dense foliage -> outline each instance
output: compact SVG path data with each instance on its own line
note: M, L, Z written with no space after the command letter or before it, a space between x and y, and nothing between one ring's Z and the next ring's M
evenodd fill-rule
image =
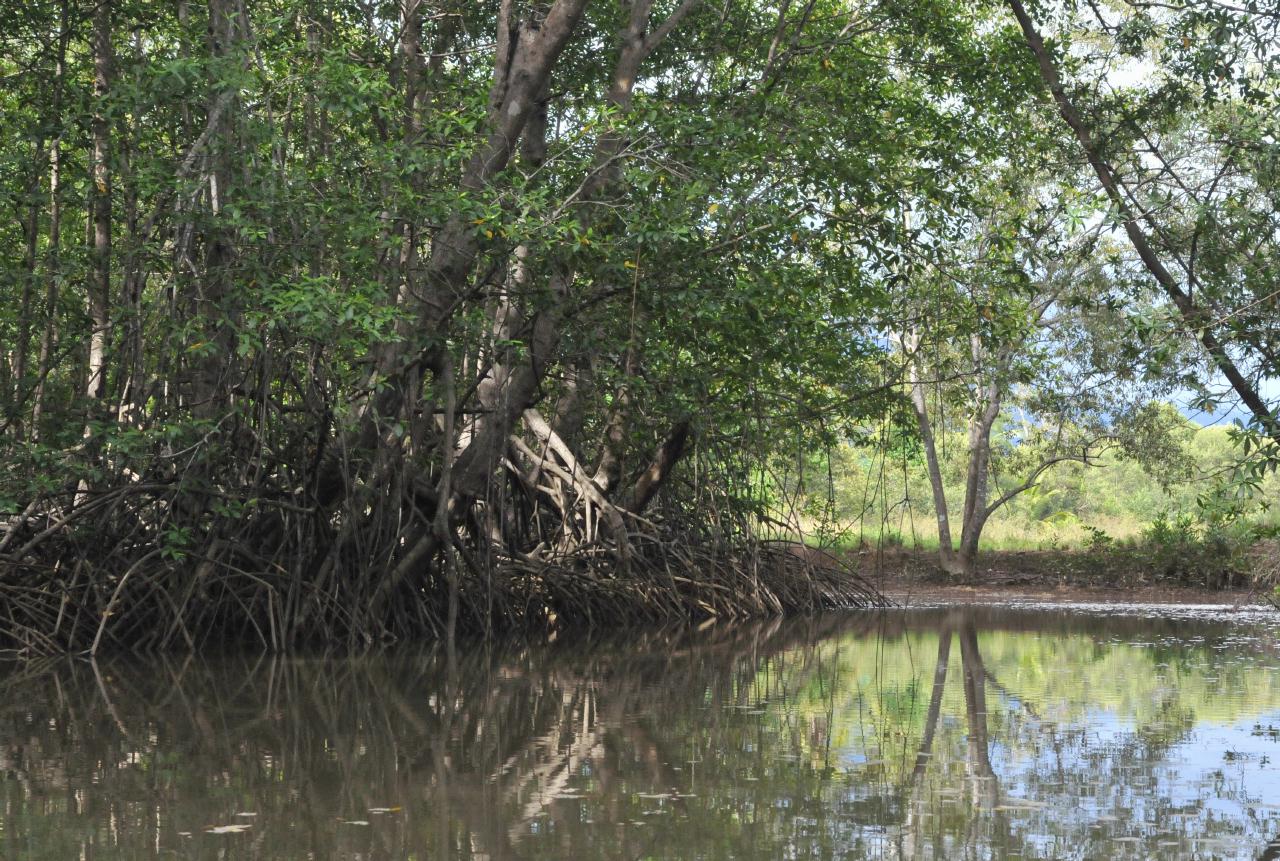
M193 645L212 635L256 638L275 647L317 640L356 642L468 629L676 614L738 615L867 598L865 588L822 558L755 539L770 498L758 477L780 452L815 450L903 410L911 385L960 386L934 398L971 412L979 444L1018 385L1044 409L1026 424L1040 437L1061 407L1084 408L1102 435L1142 391L1193 386L1208 403L1222 374L1251 412L1254 474L1266 472L1277 435L1257 382L1272 370L1270 256L1273 64L1268 17L1216 6L1040 9L1059 39L1046 44L1022 5L895 0L454 2L60 0L4 10L0 158L5 214L0 224L0 382L3 635L15 649L45 651L116 644ZM961 547L976 547L990 458L977 446ZM1122 87L1115 57L1153 73ZM1124 386L1125 397L1083 397L1080 386ZM962 342L966 361L920 362ZM1052 347L1034 332L1057 320Z
M1156 474L1116 445L1100 448L1088 464L1070 461L1045 472L1034 487L1011 500L992 516L982 537L984 550L1044 550L1113 547L1142 539L1163 524L1184 523L1200 534L1216 528L1228 529L1242 540L1276 529L1277 513L1272 509L1254 511L1246 518L1214 518L1208 506L1221 478L1231 474L1239 457L1228 426L1197 428L1186 422L1182 431L1170 435L1171 446L1161 453L1164 469ZM792 480L776 498L809 531L848 545L882 543L937 547L936 518L926 464L918 442L902 432L890 445L842 445L808 459L802 481ZM962 504L968 458L964 431L954 428L939 435L940 465L945 493L952 507ZM1008 486L1004 477L1022 463L1017 426L997 425L992 438L994 479L998 487ZM1280 478L1270 474L1261 485L1264 496L1274 497ZM828 459L833 480L827 483Z

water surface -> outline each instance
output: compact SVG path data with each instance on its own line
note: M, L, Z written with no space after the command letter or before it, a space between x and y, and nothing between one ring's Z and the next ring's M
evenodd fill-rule
M543 645L349 659L205 658L53 663L0 670L0 857L8 859L240 858L247 859L839 858L858 859L1280 859L1280 745L1280 651L1276 621L1269 615L1155 607L1114 611L1078 606L898 610L692 632L626 636L605 642Z

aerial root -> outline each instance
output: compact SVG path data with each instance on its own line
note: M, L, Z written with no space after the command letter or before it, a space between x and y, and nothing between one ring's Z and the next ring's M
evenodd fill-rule
M418 496L396 492L356 499L326 514L292 503L276 505L263 493L234 520L212 515L206 498L166 483L132 484L101 492L78 504L46 497L0 528L0 654L30 656L127 650L197 651L212 646L245 646L276 651L305 648L356 650L383 643L441 638L451 630L473 636L647 623L757 618L829 608L880 606L884 600L859 573L834 555L793 543L757 539L744 517L689 515L676 507L644 518L611 501L568 455L533 463L534 451L513 446L515 456L525 461L503 493L465 503L443 531Z

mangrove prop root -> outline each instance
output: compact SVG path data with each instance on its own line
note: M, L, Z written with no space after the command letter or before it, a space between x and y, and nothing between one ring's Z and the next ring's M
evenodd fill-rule
M490 533L458 528L452 546L415 558L422 534L420 520L406 519L406 532L375 538L347 533L341 546L320 521L301 512L272 510L247 520L240 541L211 532L202 543L164 544L155 536L155 524L170 524L174 506L171 492L138 490L126 517L104 503L23 520L29 534L10 542L25 552L0 555L0 651L24 657L119 650L193 650L217 644L277 650L314 647L354 649L385 642L434 639L445 630L449 588L440 556L453 551L457 574L457 630L472 634L708 619L742 619L833 607L867 607L884 601L867 581L838 558L792 543L677 529L603 508L608 503L595 494L583 494L590 506L572 506L540 535L521 531L533 545L523 549L505 543L496 527ZM399 576L387 600L373 601L388 588L390 572ZM264 532L281 542L264 555Z

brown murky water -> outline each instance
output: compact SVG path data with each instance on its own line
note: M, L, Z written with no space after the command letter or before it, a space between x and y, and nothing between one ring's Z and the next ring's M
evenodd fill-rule
M220 858L241 859L847 858L852 859L1280 859L1280 760L1280 631L1273 615L1164 606L1114 610L1084 606L898 610L585 644L491 649L449 659L440 653L341 660L258 658L85 662L5 668L0 686L0 856L6 859Z

